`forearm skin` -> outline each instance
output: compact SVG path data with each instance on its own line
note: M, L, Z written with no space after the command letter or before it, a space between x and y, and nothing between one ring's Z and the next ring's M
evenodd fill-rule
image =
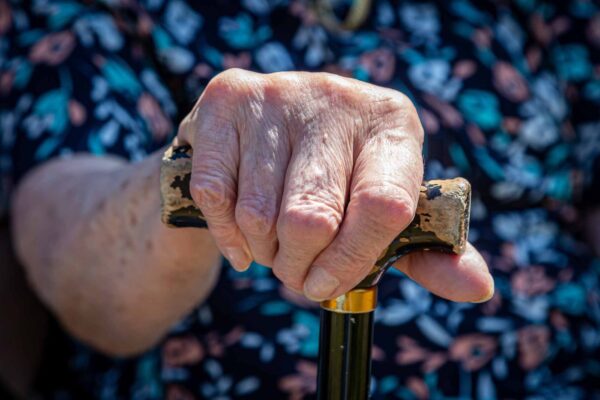
M12 225L16 251L27 272L30 282L40 297L72 334L108 354L126 356L143 351L160 339L169 327L208 296L217 278L221 257L207 230L191 229L169 229L160 222L159 170L161 152L157 152L141 163L131 164L112 158L82 155L69 159L48 162L30 173L18 187L13 200Z

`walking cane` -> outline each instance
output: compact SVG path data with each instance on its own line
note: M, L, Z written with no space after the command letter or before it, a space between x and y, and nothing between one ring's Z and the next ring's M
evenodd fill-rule
M415 219L385 250L368 276L349 292L335 299L322 302L317 387L318 400L363 400L368 398L371 372L371 358L373 327L373 315L377 302L377 284L385 271L397 260L410 252L420 250L431 250L462 255L466 247L470 207L470 184L462 178L446 180L434 180L422 183ZM191 174L191 149L188 145L168 148L162 160L161 172L162 222L173 227L207 227L202 215L194 203L189 190Z

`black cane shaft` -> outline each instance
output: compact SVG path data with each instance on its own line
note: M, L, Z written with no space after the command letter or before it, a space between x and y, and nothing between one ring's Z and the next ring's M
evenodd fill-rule
M321 314L321 330L320 334L318 380L317 384L318 392L317 396L318 400L364 400L368 398L371 372L371 355L373 328L373 312L352 314L348 313L338 313L322 309Z

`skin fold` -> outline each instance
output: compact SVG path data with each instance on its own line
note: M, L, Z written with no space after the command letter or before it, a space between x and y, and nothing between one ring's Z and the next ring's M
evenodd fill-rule
M190 193L208 220L209 230L165 228L160 222L159 171L161 151L134 165L115 158L84 155L48 162L32 171L17 188L13 201L12 220L16 251L36 292L73 335L111 355L129 355L143 351L158 341L169 327L209 295L218 276L221 252L237 270L245 270L253 260L270 267L284 285L316 301L337 296L349 290L366 275L381 252L413 218L423 170L421 155L423 130L413 104L401 93L351 79L323 73L284 72L266 75L233 69L215 76L180 127L176 141L189 143L194 151ZM471 245L463 256L417 253L400 260L395 266L436 294L455 301L484 301L493 295L493 282L484 259Z

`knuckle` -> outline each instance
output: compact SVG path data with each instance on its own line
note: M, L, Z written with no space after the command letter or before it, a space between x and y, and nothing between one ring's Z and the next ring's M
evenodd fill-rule
M401 132L408 132L421 144L424 139L424 131L414 104L406 95L400 92L384 88L385 92L373 102L370 115L371 125L375 128L379 128L385 130L385 128L395 128L402 127Z
M235 214L236 222L242 231L249 234L263 236L272 233L274 229L277 217L277 211L274 202L270 199L263 196L250 196L239 199L236 206Z
M222 72L211 79L205 88L202 94L201 100L203 101L221 98L231 93L232 87L232 83L224 74L227 72Z
M350 89L353 85L352 81L345 77L335 74L327 72L317 72L313 74L313 75L318 83L326 87L331 88L335 88L339 90Z
M411 198L403 189L391 190L387 188L375 187L361 190L354 194L353 199L357 208L363 212L371 222L375 224L379 227L387 230L398 231L408 225L414 217L415 207L414 201Z
M322 96L327 99L327 103L342 106L347 106L353 104L358 104L359 95L356 94L357 84L347 78L327 72L315 73L315 82L320 91L319 91Z
M220 217L232 211L233 209L236 195L230 184L226 184L222 177L211 174L203 174L200 179L196 174L192 180L190 191L195 203L207 217Z
M380 101L373 103L380 108L380 112L386 113L401 114L416 114L416 110L411 100L404 94L398 91L390 89L386 89L381 98Z
M328 207L323 207L319 210L309 209L305 207L292 207L285 211L281 217L278 227L278 233L283 239L296 240L328 241L335 236L339 228L342 217L340 213Z
M221 72L212 78L204 90L202 98L209 98L214 100L227 99L228 102L234 100L243 89L253 78L254 73L237 68L232 68Z
M236 68L232 68L223 71L213 77L210 81L206 89L218 89L220 88L225 89L230 87L238 81L240 77L244 74L244 71Z

